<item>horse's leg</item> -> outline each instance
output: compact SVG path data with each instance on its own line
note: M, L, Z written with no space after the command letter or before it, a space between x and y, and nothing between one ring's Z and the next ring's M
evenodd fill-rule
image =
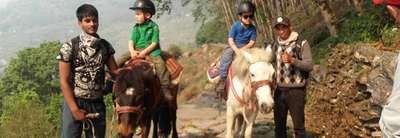
M164 105L163 105L160 110L160 118L159 122L160 126L159 125L160 129L160 133L161 137L163 137L167 138L169 135L171 127L170 120L171 116L170 118L169 107Z
M243 137L247 138L251 138L252 137L253 125L257 116L258 112L258 109L257 111L250 114L251 115L247 117L249 118L245 119L248 121L245 121L245 136ZM244 117L246 117L245 115Z
M152 119L153 117L153 136L151 137L155 138L158 138L158 130L159 116L159 109L157 109L157 110L153 116Z
M235 118L234 114L230 106L228 104L227 108L226 117L227 120L226 121L227 125L226 130L226 138L232 138L234 137L233 132L234 128Z
M170 119L172 126L172 138L178 138L178 134L176 126L177 114L177 107L178 109L177 100L177 95L179 87L179 85L175 85L172 90L173 94L173 98L172 102L173 107L171 109L170 107L171 116L170 114L171 120Z
M245 138L251 138L252 137L252 133L253 125L254 121L250 121L249 123L246 123L245 136Z
M239 114L236 120L235 125L235 132L237 135L238 133L240 137L243 137L244 133L244 124L245 126L243 115L241 114Z
M176 126L177 115L175 114L177 114L177 110L175 109L171 109L173 110L172 113L171 118L172 116L171 122L172 120L172 130L173 128L172 132L173 130L172 134L172 138L178 138L178 134Z
M142 128L143 133L142 134L142 138L148 138L151 127L151 119L150 121L151 117L146 117L146 119L144 123L144 126Z

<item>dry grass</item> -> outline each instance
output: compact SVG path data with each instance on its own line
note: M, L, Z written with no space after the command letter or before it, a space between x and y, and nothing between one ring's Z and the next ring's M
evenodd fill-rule
M206 71L210 63L216 59L221 53L223 49L224 45L220 44L210 44L204 45L202 47L190 50L191 51L186 51L184 55L179 61L184 67L184 71L182 76L181 85L180 84L181 90L178 96L178 103L182 103L188 101L196 96L204 90L207 83Z

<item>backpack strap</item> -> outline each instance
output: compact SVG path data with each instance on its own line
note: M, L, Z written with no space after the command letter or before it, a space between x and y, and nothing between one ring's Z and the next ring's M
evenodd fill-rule
M76 60L79 48L80 37L78 36L77 36L72 39L71 40L72 47L71 56L71 67L73 71L76 66Z
M72 78L71 76L72 80L75 76L76 61L77 55L79 48L80 37L78 36L72 39L71 40L71 50L72 48L70 62L71 70L70 68L71 72ZM75 82L71 80L71 83L74 85Z

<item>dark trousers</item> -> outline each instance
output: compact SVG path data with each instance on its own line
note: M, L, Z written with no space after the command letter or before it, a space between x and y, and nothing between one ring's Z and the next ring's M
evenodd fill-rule
M305 88L279 88L275 91L274 98L274 111L275 133L275 137L278 138L286 138L287 136L287 131L286 127L287 123L287 118L288 110L293 121L295 136L295 138L305 138L305 128L304 124L305 120L304 113L305 101L306 91L305 93Z
M98 119L92 119L95 131L95 134L96 138L104 138L105 136L106 124L106 109L105 104L102 99L98 100L93 100L75 99L76 102L79 108L84 110L88 113L98 113L100 114ZM86 135L86 138L92 138L93 135L91 126L88 124L89 129L85 130L83 129L83 123L85 122L75 120L69 107L66 102L65 100L63 105L62 120L62 128L61 137L64 138L81 138L82 132L84 130Z

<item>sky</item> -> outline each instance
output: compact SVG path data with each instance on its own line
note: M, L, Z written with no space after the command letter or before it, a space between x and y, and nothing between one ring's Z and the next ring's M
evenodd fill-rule
M0 0L0 8L3 8L7 6L7 4L12 0Z

